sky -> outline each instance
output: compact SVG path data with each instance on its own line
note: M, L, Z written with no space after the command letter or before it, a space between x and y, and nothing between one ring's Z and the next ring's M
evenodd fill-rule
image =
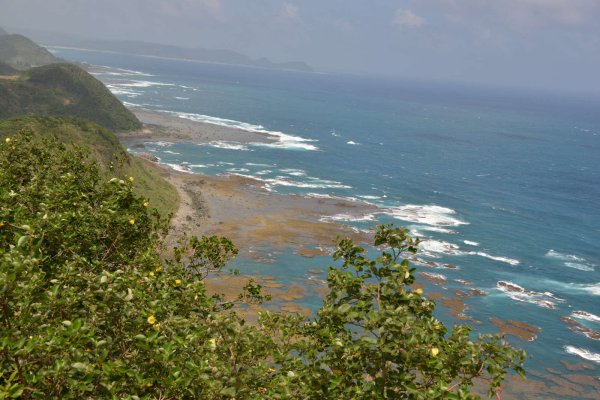
M90 38L140 40L191 47L219 48L235 50L255 58L266 56L273 61L301 60L322 71L339 71L425 80L450 81L501 86L531 87L600 93L600 0L272 0L0 0L0 26L12 32L22 28L62 32Z

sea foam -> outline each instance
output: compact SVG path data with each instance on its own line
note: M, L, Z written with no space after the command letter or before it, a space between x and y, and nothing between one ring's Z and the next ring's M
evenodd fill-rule
M567 353L576 355L584 359L598 363L600 363L600 354L591 352L591 351L585 349L572 346L569 345L564 347L564 349Z

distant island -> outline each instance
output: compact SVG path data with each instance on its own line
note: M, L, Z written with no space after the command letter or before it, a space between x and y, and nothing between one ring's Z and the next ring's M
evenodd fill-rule
M193 48L131 40L115 40L83 39L60 33L31 30L26 30L22 32L34 40L46 46L68 47L92 50L105 51L146 56L182 59L210 63L238 65L262 68L308 72L313 72L313 68L303 61L275 62L263 57L254 59L246 55L232 50L222 49L210 49L199 47Z

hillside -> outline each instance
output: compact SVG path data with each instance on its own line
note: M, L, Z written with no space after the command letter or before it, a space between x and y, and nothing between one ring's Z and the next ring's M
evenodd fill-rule
M16 34L10 35L0 33L0 62L10 65L13 68L19 70L26 70L32 67L41 66L62 61L56 57L44 48L39 46L29 39L24 36Z
M91 151L91 155L102 167L106 168L112 164L116 166L114 170L116 176L127 177L131 176L135 178L134 190L137 194L150 199L151 205L156 208L164 216L178 209L178 195L174 187L161 177L157 170L143 161L129 155L112 132L95 123L71 116L58 116L52 117L32 116L8 118L7 120L0 121L0 138L17 135L21 130L31 131L37 137L52 135L56 136L61 142L66 143L87 146ZM123 160L120 166L119 160Z
M21 115L73 115L88 119L112 130L131 130L140 128L141 124L133 114L99 81L82 69L74 65L68 64L53 64L35 68L21 74L18 79L0 79L0 119Z
M8 34L5 30L0 27L0 36L8 35Z

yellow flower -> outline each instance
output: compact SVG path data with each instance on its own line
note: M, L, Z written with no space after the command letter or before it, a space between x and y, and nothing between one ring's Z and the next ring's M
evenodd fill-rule
M155 273L154 275L154 272L150 271L152 272L149 272L149 276L151 277L154 277Z
M415 291L416 293L420 295L423 294L423 290L421 288L417 288Z
M178 286L182 284L180 283L182 283L180 279L176 279L175 281L175 285Z
M158 330L160 329L161 325L160 323L156 323L154 326L155 329Z
M9 137L8 136L5 140L5 141L7 144L11 142L11 138Z
M276 370L272 368L268 368L267 371L267 373L272 373L276 372Z
M147 319L147 322L152 325L156 323L156 319L154 315L150 315Z
M134 225L135 223L135 219L133 218L128 221L130 223L128 224Z
M147 201L146 200L143 204L144 207L148 207L149 206L149 202Z
M410 276L410 272L408 271L406 271L404 277L406 279L408 279Z
M430 349L430 353L432 357L436 357L439 353L439 349L437 347L433 347Z
M0 228L2 228L5 224L2 222L0 222Z
M163 269L161 268L163 267L159 266L155 268L155 272L159 272Z
M212 350L212 351L216 350L216 339L214 338L212 338L208 340L210 350Z
M127 179L131 182L134 182L134 177L131 176Z

